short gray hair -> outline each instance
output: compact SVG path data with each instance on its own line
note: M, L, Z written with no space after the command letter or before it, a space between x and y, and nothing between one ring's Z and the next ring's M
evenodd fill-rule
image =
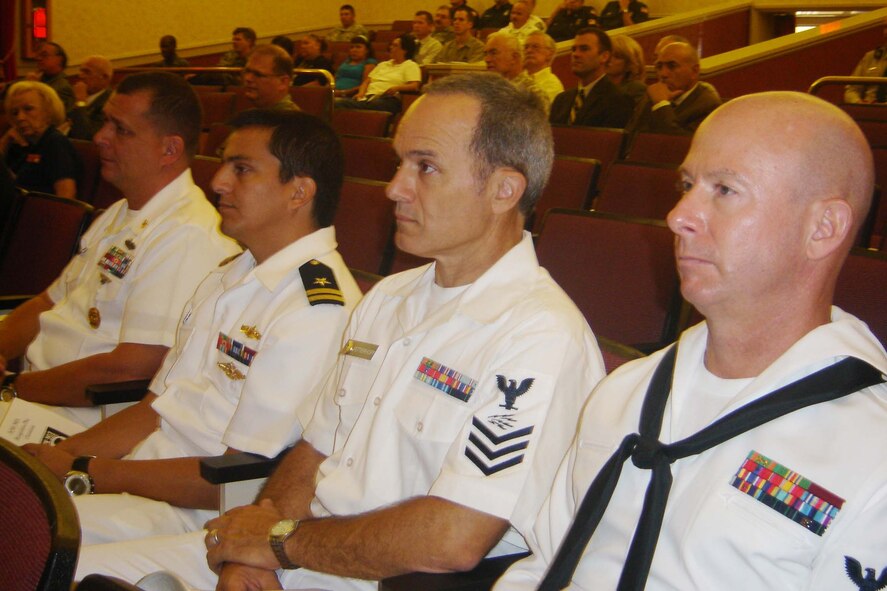
M51 125L55 127L60 125L65 121L66 117L64 105L55 90L46 84L38 81L23 80L15 83L11 86L6 95L4 103L4 108L7 113L10 111L12 99L16 96L28 92L35 92L41 99L43 107L46 111Z
M519 209L525 216L531 212L547 183L554 156L552 135L542 100L535 94L525 89L518 88L496 73L473 73L447 76L437 80L427 87L425 94L429 96L462 94L477 99L480 104L480 113L474 130L469 149L475 157L474 174L478 182L484 183L497 168L514 168L526 178L527 187L519 202Z

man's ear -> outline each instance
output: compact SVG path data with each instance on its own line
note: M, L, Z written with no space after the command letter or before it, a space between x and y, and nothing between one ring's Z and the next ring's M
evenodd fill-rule
M290 187L292 192L288 205L288 210L295 211L311 203L316 195L317 187L314 179L307 177L300 177L296 176L287 183Z
M170 165L174 163L184 156L185 152L184 140L181 136L175 135L169 135L163 137L163 151L161 159L161 164L165 166Z
M811 207L811 231L807 249L808 256L815 261L826 257L841 247L854 227L854 219L852 207L844 198L830 198L815 202Z
M499 214L504 213L512 209L516 209L527 187L527 181L523 174L511 168L499 168L491 176L490 181L494 191L492 202L492 209L494 213Z

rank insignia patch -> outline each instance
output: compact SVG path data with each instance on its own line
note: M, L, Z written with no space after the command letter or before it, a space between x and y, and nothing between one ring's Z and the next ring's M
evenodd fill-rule
M129 269L133 259L129 257L127 252L116 246L112 246L103 256L98 263L99 267L107 271L118 278L123 278Z
M245 346L241 343L220 332L217 341L217 349L232 358L249 367L256 354L256 351Z
M475 390L478 382L455 370L442 365L424 356L414 375L415 378L447 394L464 402L468 401Z
M861 563L853 557L845 556L845 570L848 576L860 591L878 591L887 588L887 567L881 570L880 577L876 578L876 570L873 568L864 568L865 574L863 576L863 569Z
M343 294L339 289L332 269L319 261L313 259L299 267L300 274L310 305L331 304L344 306L345 302Z
M511 430L501 434L497 434L476 417L473 417L471 431L469 437L469 442L464 451L466 457L487 476L501 471L521 463L525 456L524 451L529 445L530 436L534 430L533 426ZM496 424L501 429L505 429L500 425Z
M841 498L799 474L752 450L731 481L732 486L754 498L816 534L821 536L826 530L837 515L845 501Z
M535 380L534 378L524 378L518 386L515 379L507 379L502 375L496 375L498 389L505 395L505 404L499 406L507 410L518 410L514 405L517 398L527 392L532 386Z

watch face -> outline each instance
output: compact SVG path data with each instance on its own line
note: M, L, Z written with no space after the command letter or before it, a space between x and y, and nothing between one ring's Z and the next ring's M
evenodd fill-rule
M8 387L3 387L0 391L0 401L7 402L12 401L15 397L15 391Z
M65 487L73 497L91 493L92 491L89 475L82 472L74 472L67 475L64 483Z
M278 537L283 536L289 533L294 529L295 525L295 521L291 519L286 519L278 522L272 527L270 533L274 536Z

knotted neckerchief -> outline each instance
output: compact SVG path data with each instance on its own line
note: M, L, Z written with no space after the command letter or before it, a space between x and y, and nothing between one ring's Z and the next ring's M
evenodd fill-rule
M676 345L666 353L655 371L647 390L642 407L638 433L627 435L594 479L586 493L559 550L539 587L538 591L556 591L568 586L584 550L603 516L619 480L624 462L630 457L637 468L652 470L641 513L617 587L617 591L641 591L645 586L660 531L672 479L670 464L677 460L701 453L732 438L784 415L814 404L830 401L885 381L880 371L862 360L850 357L778 389L735 410L690 437L670 444L662 444L658 439L672 380L677 349Z

